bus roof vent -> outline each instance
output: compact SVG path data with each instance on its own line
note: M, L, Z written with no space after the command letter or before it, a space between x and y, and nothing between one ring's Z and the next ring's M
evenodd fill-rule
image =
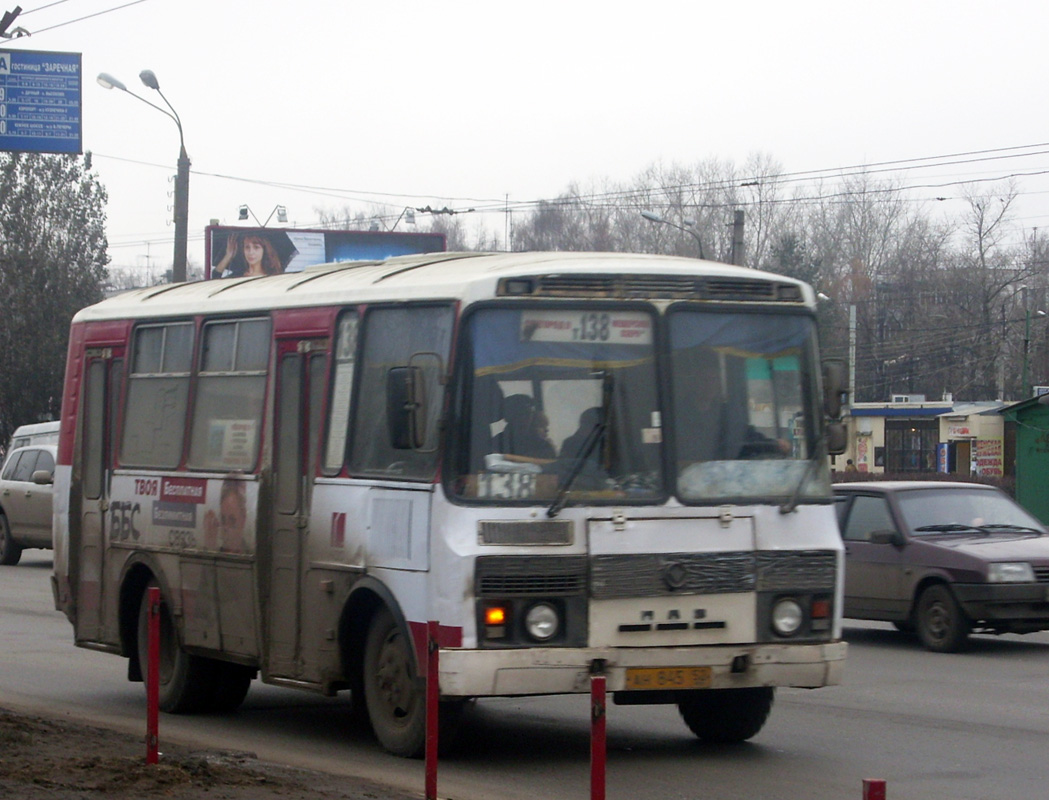
M696 282L694 278L682 276L638 275L623 276L622 284L625 296L632 297L690 297L695 295L696 289Z
M536 295L604 297L617 297L616 286L616 277L604 275L546 275L539 277L534 293Z
M704 280L702 294L705 299L720 300L767 301L780 299L777 293L775 284L770 281L751 279L727 278L709 278Z
M503 279L500 283L498 293L502 295L516 295L605 298L672 297L670 298L696 297L696 279L690 276L646 275L555 274L516 279Z
M660 298L722 301L781 302L802 302L803 296L799 286L759 279L711 277L701 278L685 275L633 274L629 275L577 274L552 274L500 279L497 291L498 296L532 296L624 299L635 298Z

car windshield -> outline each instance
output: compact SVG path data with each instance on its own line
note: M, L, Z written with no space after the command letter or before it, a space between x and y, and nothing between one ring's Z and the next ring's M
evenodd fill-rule
M462 380L456 417L463 422L456 438L454 492L461 497L479 500L554 503L569 487L573 503L652 501L663 494L661 445L663 440L654 345L654 316L647 309L595 307L573 309L562 307L484 308L468 316L460 369Z
M965 489L932 488L928 489L902 491L897 494L899 508L908 527L917 535L931 535L950 531L964 532L968 530L1007 530L1011 529L1045 531L1040 522L1007 496L999 492L983 489Z
M816 327L810 318L798 315L743 313L717 313L687 305L674 308L669 317L674 440L678 495L685 501L726 501L752 497L826 498L830 496L829 467L816 446L814 390L811 380Z

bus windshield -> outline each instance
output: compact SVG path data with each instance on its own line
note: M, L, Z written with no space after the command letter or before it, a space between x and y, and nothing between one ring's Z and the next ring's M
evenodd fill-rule
M669 375L659 375L655 312L645 307L487 307L467 317L457 402L453 490L461 498L483 502L555 503L568 485L567 503L654 503L672 492L684 503L704 504L790 498L797 492L802 499L829 498L829 471L824 457L817 460L814 371L815 325L802 315L718 312L682 303L668 312ZM664 449L675 472L672 481L665 481ZM669 386L669 397L661 397L660 385Z
M829 469L816 446L816 415L814 375L815 325L810 318L798 315L716 312L686 306L673 309L669 315L674 444L678 496L685 502L708 502L751 498L818 497L829 497Z
M469 316L462 359L464 381L459 396L461 427L459 431L455 493L464 498L494 501L552 502L570 480L571 503L650 502L663 495L661 443L662 433L654 342L654 318L649 310L628 308L559 308L484 308Z

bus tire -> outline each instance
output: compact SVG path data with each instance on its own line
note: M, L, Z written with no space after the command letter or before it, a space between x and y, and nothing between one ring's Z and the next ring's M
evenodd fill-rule
M166 600L162 595L160 610L160 648L158 693L160 710L170 713L192 713L206 709L215 694L216 676L215 661L186 653L179 644L177 632ZM144 684L148 684L148 656L149 588L157 585L155 580L150 582L143 594L139 612L137 646Z
M234 711L242 704L249 690L256 673L254 668L228 662L214 660L211 665L214 672L214 686L213 695L207 709L218 713L226 713Z
M10 566L17 565L21 557L23 548L16 544L12 537L9 524L4 514L0 512L0 565Z
M679 713L691 731L701 740L712 743L737 743L745 741L756 735L762 728L770 714L774 699L774 689L770 687L689 691L683 699L678 702Z
M423 754L425 739L425 700L424 681L416 673L415 660L405 632L386 607L378 610L372 618L365 641L363 682L366 707L373 731L380 743L387 751L403 757L418 758Z

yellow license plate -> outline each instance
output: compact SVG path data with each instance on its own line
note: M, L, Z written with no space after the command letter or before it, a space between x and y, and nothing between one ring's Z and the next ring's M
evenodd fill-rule
M710 688L712 681L712 672L710 667L667 667L665 668L628 668L626 672L624 689L631 690L684 689L697 689Z

